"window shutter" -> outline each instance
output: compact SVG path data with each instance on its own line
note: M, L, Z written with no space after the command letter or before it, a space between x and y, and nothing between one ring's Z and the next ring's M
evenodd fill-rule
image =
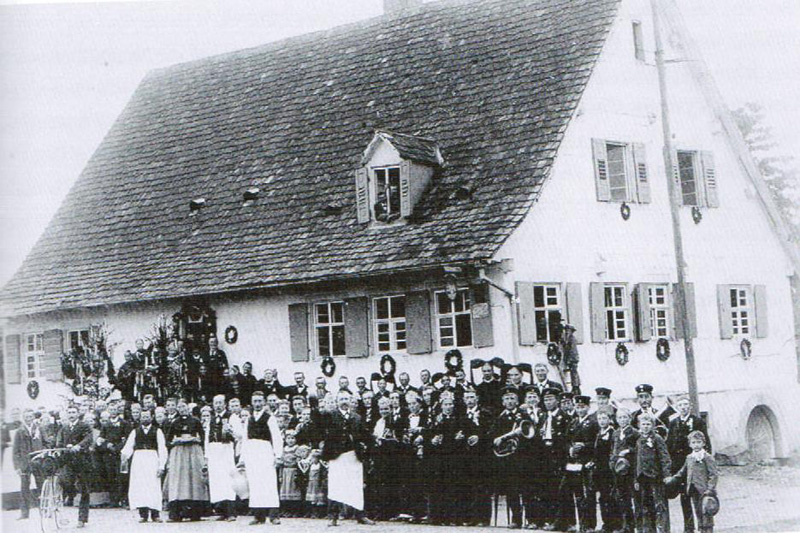
M686 308L686 317L689 327L691 338L697 338L697 320L694 284L690 282L685 284ZM677 299L678 283L672 284L672 303L674 311L672 315L674 319L675 338L679 339L683 339L683 331L678 322L679 318L677 306ZM730 309L729 307L728 317L730 323Z
M357 297L359 298L346 299L344 309L345 337L345 347L347 357L358 358L366 358L369 354L369 345L368 302L368 298L364 297Z
M730 294L731 285L717 285L718 301L718 309L720 329L720 339L731 339L733 336Z
M680 176L677 150L672 150L671 156L673 169L673 177L676 189L678 200L678 205L681 206L683 205L683 197Z
M368 181L368 171L364 166L355 170L356 197L357 219L359 223L364 223L369 222L370 218L369 196Z
M592 342L599 343L605 342L606 338L604 290L604 284L600 282L591 282L590 287L591 329Z
M705 195L707 207L719 207L718 191L716 173L713 152L709 151L700 151L699 155L701 162L702 169L705 187Z
M639 203L651 203L651 194L648 171L645 145L642 143L633 143L632 148L636 182L637 197Z
M754 290L755 307L756 327L756 338L767 338L769 327L768 314L766 285L755 285Z
M406 160L401 160L400 165L400 192L401 214L402 217L407 217L411 215L412 209L410 193L411 166L411 162Z
M581 283L566 283L566 306L567 322L575 328L574 338L577 343L581 345L584 341L583 317Z
M7 383L12 384L17 384L21 383L21 340L20 335L15 334L5 336L4 370Z
M650 324L650 310L648 290L648 284L641 283L635 286L635 308L636 312L635 316L636 320L636 338L640 341L647 341L651 339L652 334Z
M291 356L292 362L305 362L309 360L309 306L304 303L297 303L288 305L289 316Z
M43 334L43 348L44 354L40 364L40 370L43 377L49 380L60 380L62 377L61 364L61 355L63 351L63 344L64 336L62 330L58 329L47 330Z
M486 282L472 287L471 292L472 328L473 346L478 348L485 347L489 347L494 345L493 332L493 323L492 321L490 287Z
M432 349L431 319L430 310L430 295L428 291L417 291L406 294L406 319L407 337L406 346L408 354L426 354L431 353Z
M518 318L519 340L520 345L525 346L531 346L536 344L536 329L535 312L533 294L533 283L529 282L516 282L515 286L518 305L517 310Z
M601 139L592 139L592 145L594 168L597 193L597 201L610 201L611 196L610 191L610 187L608 177L607 154L606 142Z

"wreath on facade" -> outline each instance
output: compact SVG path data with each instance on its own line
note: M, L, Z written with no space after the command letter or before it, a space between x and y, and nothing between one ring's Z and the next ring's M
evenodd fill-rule
M396 369L396 362L394 358L389 354L384 354L381 359L380 364L381 375L385 378L390 376L394 376Z
M449 372L452 373L458 370L463 370L463 356L459 349L452 349L445 354L445 359L444 363Z
M618 343L615 352L615 356L617 361L620 366L623 366L628 363L629 359L629 351L627 347L624 343Z
M550 364L555 366L559 365L561 361L563 356L563 352L560 345L554 342L548 343L547 352L547 359Z
M697 206L693 206L691 212L692 218L695 224L699 224L702 220L703 216L701 211L699 207Z
M670 356L670 345L668 339L663 337L658 339L656 346L656 355L659 360L663 362L668 360Z
M336 368L335 362L333 358L329 356L322 359L321 368L323 374L327 377L331 377L334 375Z
M752 353L752 344L750 340L745 338L740 343L740 352L744 360L750 360Z
M625 202L623 202L620 207L620 211L622 218L626 221L630 218L631 214L631 209L629 205Z
M236 343L238 339L238 331L236 327L230 324L225 331L225 339L226 343L231 345Z
M40 387L38 381L32 379L27 385L27 393L30 398L34 400L37 398L40 392Z

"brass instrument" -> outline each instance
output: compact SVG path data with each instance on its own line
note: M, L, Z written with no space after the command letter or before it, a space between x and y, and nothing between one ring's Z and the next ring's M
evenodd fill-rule
M499 444L493 444L493 450L495 455L502 458L516 453L519 447L521 438L531 439L535 436L536 430L534 423L529 420L518 420L511 431L497 438L501 441Z

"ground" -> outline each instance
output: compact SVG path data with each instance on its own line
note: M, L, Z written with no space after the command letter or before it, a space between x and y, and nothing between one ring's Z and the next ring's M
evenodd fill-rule
M721 480L718 489L722 508L716 519L716 532L750 533L755 532L800 532L800 467L760 466L723 467ZM124 533L136 533L158 529L180 533L200 530L210 533L214 532L235 531L246 526L250 518L242 517L235 523L206 520L202 523L164 524L138 523L138 514L130 511L102 509L91 509L89 526L83 531L105 532L124 527ZM442 527L403 524L399 523L381 523L374 527L357 525L351 521L343 521L337 533L352 531L400 533L430 533L441 531ZM41 533L38 515L34 510L29 521L17 521L18 511L4 511L3 516L3 529L17 533ZM287 531L327 531L325 520L293 519L284 519L281 526L259 526L271 529L278 527ZM672 531L682 532L682 520L679 502L673 500L670 506L672 518ZM65 513L69 523L65 531L73 531L77 518L77 508L68 508ZM459 528L478 533L477 528Z

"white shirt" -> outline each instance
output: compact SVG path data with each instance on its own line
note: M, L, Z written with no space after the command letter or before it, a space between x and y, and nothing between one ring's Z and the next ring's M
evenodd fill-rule
M386 426L386 422L384 418L380 418L376 423L373 431L373 435L377 438L382 438L384 435Z

